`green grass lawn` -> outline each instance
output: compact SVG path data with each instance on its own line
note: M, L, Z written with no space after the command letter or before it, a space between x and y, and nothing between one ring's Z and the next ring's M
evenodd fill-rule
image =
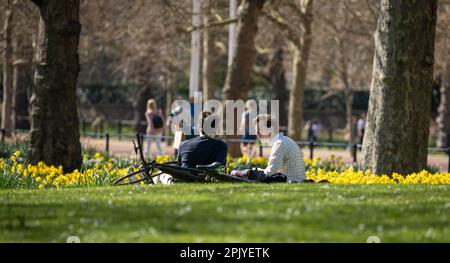
M68 236L78 235L82 242L365 242L368 236L377 235L385 242L450 242L450 186L430 186L420 185L399 186L395 185L383 186L293 185L208 184L180 185L171 186L119 187L84 189L52 190L0 190L0 242L64 242Z

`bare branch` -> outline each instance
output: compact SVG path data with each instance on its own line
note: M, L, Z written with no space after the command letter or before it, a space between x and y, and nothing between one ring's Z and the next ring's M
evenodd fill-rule
M351 7L347 1L343 1L344 6L346 10L347 11L349 12L362 28L362 31L357 31L361 33L358 34L363 34L369 36L373 35L366 29L365 22L361 20L361 15L357 14L353 8L351 8Z
M238 22L238 19L236 18L234 19L229 19L218 21L213 22L205 25L203 25L196 27L189 27L186 31L187 33L191 33L192 31L206 29L223 26Z
M268 19L271 22L280 28L290 42L296 46L299 46L299 37L297 33L294 30L291 25L281 18L281 15L276 12L272 10L269 12L263 12L264 17Z
M273 53L273 48L264 48L260 46L257 44L255 44L255 50L256 50L258 54L263 55L265 55Z

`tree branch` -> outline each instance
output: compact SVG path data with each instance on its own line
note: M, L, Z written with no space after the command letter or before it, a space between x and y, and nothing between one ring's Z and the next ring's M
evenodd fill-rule
M273 48L264 48L260 46L257 44L255 44L255 49L258 54L263 55L271 54L273 52Z
M289 24L281 18L281 16L274 11L269 12L263 12L264 17L265 17L271 22L280 28L287 38L293 44L298 47L299 45L299 36Z
M344 7L353 17L353 18L357 20L359 24L362 28L362 31L359 31L363 34L370 37L372 35L367 29L364 21L362 21L361 16L354 11L351 7L349 3L346 1L344 1Z
M213 22L205 25L203 25L196 27L189 27L187 30L186 29L187 33L191 33L192 31L204 29L210 29L210 28L223 26L238 22L238 19L236 18L234 19L229 19L218 21Z

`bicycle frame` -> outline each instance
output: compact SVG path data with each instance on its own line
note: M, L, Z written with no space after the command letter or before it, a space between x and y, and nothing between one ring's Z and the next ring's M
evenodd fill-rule
M174 163L158 163L154 160L149 162L145 161L142 145L141 134L136 134L136 141L132 140L135 152L140 157L140 163L142 168L116 180L113 184L118 185L127 185L142 182L149 184L154 184L152 178L165 173L173 176L175 180L191 182L208 182L207 177L209 176L225 182L247 182L251 183L252 181L242 178L226 175L211 169L204 169L180 167ZM129 182L129 179L139 174L144 174L143 178ZM151 174L156 170L160 171L155 174ZM121 183L128 180L126 183Z

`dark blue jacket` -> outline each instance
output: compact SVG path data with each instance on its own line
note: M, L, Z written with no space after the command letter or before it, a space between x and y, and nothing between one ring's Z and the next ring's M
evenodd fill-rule
M180 146L178 152L178 161L182 167L194 168L198 165L207 165L211 164L215 162L219 162L226 166L226 160L228 147L223 141L214 139L207 137L202 136L198 136L191 139L184 141Z

